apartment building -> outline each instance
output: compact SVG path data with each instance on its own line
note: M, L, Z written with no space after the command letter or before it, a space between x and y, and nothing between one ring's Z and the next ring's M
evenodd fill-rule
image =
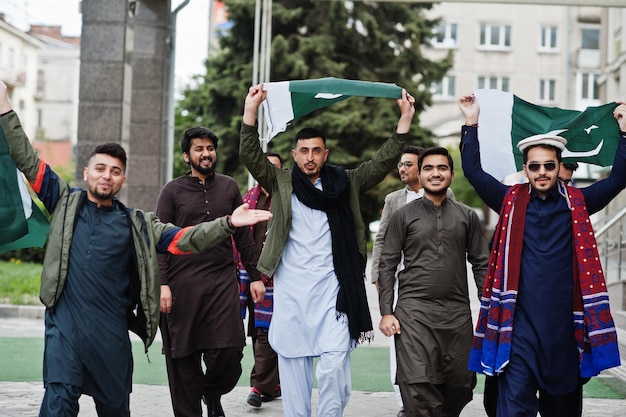
M36 99L38 67L38 58L39 50L45 46L41 41L13 26L6 21L3 14L0 14L0 79L7 84L12 104L19 113L23 125L29 137L35 137L37 124Z
M19 114L25 131L42 158L55 168L64 166L69 168L73 159L73 150L77 140L78 100L80 57L80 37L63 37L60 26L32 26L27 33L9 23L0 13L0 79L7 84L12 104Z
M601 90L606 101L626 101L626 7L622 8L608 8L604 10L604 17L602 21L602 29L605 36L604 53L604 66L598 78L598 82Z
M602 100L598 81L602 74L603 62L602 45L604 8L596 7L469 3L437 3L428 13L428 17L441 19L431 45L425 48L425 52L434 59L440 59L450 52L454 53L454 66L439 84L429 86L434 94L433 103L420 117L420 124L432 130L441 143L457 142L462 119L456 104L458 97L480 88L495 88L510 92L532 103L572 109L583 109L588 106L600 104Z
M31 137L33 141L33 145L43 159L55 168L62 167L70 168L74 159L74 150L77 142L80 58L80 37L70 37L62 35L60 26L50 26L32 25L28 33L42 43L43 47L39 50L37 63L36 118L36 135Z

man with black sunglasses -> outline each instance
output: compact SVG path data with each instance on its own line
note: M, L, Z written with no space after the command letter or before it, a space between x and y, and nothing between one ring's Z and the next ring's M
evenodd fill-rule
M626 185L626 104L619 104L613 112L620 129L620 138L611 174L607 178L581 190L558 181L561 155L568 141L560 136L538 135L520 141L518 147L524 154L524 171L530 182L508 187L482 170L480 159L477 126L480 110L478 100L472 95L460 97L458 104L465 117L465 124L462 128L461 150L464 173L485 203L501 215L496 227L479 317L469 362L470 369L490 375L497 375L497 416L536 416L569 417L582 415L582 383L604 370L620 364L615 328L610 314L607 292L589 216L605 207Z

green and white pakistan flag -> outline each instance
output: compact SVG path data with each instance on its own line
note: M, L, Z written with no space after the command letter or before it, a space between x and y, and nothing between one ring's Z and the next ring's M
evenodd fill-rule
M17 168L9 153L9 148L3 131L0 127L0 188L3 192L0 192L0 253L23 248L34 247L43 247L49 231L49 219L31 197L26 184L21 173Z
M510 93L497 90L480 89L475 92L480 108L478 137L480 142L482 166L485 171L500 180L521 170L523 163L523 155L517 148L517 143L524 138L537 134L552 134L561 136L567 139L566 149L563 153L563 160L582 162L602 166L611 166L613 162L619 138L619 127L613 115L617 102L595 107L589 107L583 111L567 110L554 107L546 107L531 104Z
M263 102L265 118L268 127L267 140L270 140L279 133L284 132L290 122L316 110L347 99L352 96L359 96L389 98L401 98L402 88L394 84L386 83L339 79L331 77L318 79L285 81L264 83L262 88L267 91L267 99Z

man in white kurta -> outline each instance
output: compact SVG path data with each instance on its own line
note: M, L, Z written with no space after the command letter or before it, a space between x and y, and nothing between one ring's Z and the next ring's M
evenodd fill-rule
M267 161L259 144L256 123L258 107L267 96L261 84L250 88L245 104L240 139L240 158L261 186L271 193L274 219L268 226L268 233L257 268L268 276L274 274L274 310L269 332L269 342L278 354L284 414L288 417L311 417L311 396L313 381L313 359L319 357L316 373L319 393L317 416L340 417L350 397L351 383L349 354L356 342L371 335L372 328L365 290L364 277L366 250L365 226L360 212L359 195L379 183L396 164L408 134L414 113L414 99L404 89L398 103L401 113L395 131L370 160L351 170L325 163L329 153L324 135L319 129L305 128L298 132L292 152L294 167L290 170L280 170Z
M310 415L310 400L313 381L313 357L319 357L316 372L319 387L318 416L340 415L348 402L351 390L350 357L351 343L346 316L337 317L336 303L339 285L334 269L331 248L331 236L326 212L305 207L292 193L292 227L275 275L274 300L274 313L269 332L269 342L278 354L284 400L288 390L290 403L297 404L297 410L285 410L286 415ZM285 382L286 378L304 384L293 390ZM321 189L321 180L317 179L316 188ZM332 369L342 370L333 376ZM305 299L301 294L309 294Z

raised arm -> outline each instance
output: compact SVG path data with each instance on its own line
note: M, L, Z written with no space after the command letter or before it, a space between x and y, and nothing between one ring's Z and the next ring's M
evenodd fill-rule
M0 80L0 122L10 149L11 157L17 167L26 177L34 191L35 191L50 213L52 213L55 207L62 189L65 189L66 183L56 175L48 165L38 157L23 129L17 113L11 107L8 96L8 89L5 83Z
M278 170L267 158L264 154L259 142L259 137L256 123L258 108L267 96L267 92L263 90L263 84L250 87L244 103L244 109L240 134L240 160L262 187L271 192L272 188Z
M487 205L495 211L499 212L501 204L508 187L484 171L481 164L479 143L478 138L478 124L480 109L478 101L473 94L459 98L458 106L465 117L465 123L462 128L460 149L461 149L462 166L464 174L479 196Z
M350 181L355 183L360 190L368 190L383 180L385 177L396 165L407 138L415 112L415 99L403 89L402 96L397 102L401 114L395 129L392 135L373 156L370 160L363 162L357 169L349 170Z

